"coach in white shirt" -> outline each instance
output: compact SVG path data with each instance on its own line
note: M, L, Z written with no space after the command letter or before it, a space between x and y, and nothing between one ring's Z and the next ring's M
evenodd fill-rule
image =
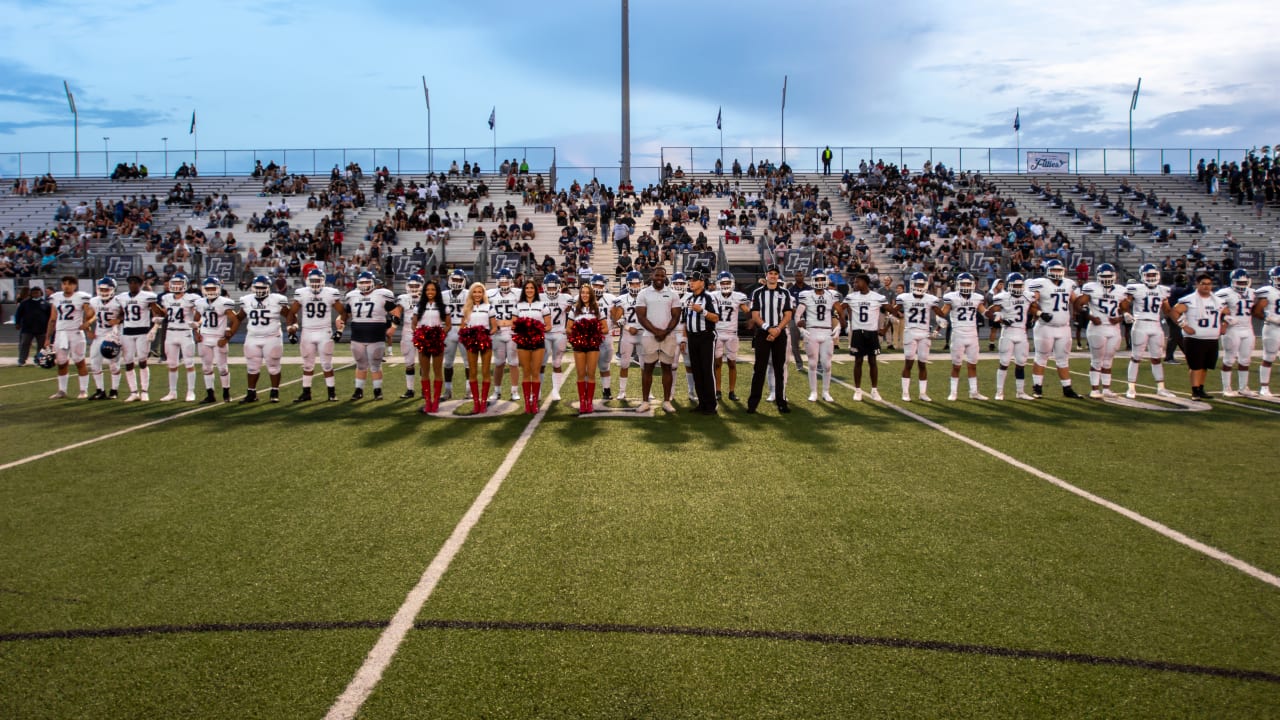
M636 412L647 412L650 408L648 401L656 363L662 363L662 382L664 393L662 408L668 413L674 413L675 409L672 403L673 367L677 351L677 344L674 331L679 323L681 315L681 305L675 291L666 286L666 269L659 265L652 273L651 284L639 293L636 303L636 317L644 329L641 336L642 382L642 401Z

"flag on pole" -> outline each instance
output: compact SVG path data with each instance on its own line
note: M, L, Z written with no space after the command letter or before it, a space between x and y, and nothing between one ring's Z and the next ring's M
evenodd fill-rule
M496 106L494 106L489 117L488 122L489 129L492 130L495 128L496 120Z
M69 86L65 80L64 82L64 87L66 94L70 107L70 109L73 114L77 114L76 108L73 95L69 89Z
M718 130L722 129L722 108L720 108L717 115L716 126Z
M190 127L189 134L194 134L196 127L196 113L193 109L193 113Z
M787 83L787 77L788 76L784 75L784 85L782 91L782 109L785 110L786 99Z
M1138 101L1141 84L1141 78L1139 78L1137 85L1134 90L1132 95L1131 104L1131 111L1136 110L1136 106Z
M425 76L422 76L423 85L424 91L424 96L426 104L426 108L429 113L430 109L429 93L425 78Z
M1020 109L1016 111L1014 120L1013 125L1015 132L1020 131Z

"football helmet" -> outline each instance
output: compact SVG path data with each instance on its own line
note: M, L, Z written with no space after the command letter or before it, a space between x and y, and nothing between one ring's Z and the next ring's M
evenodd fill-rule
M1268 273L1272 287L1280 289L1280 266L1275 266L1270 269Z
M913 272L909 279L910 292L917 297L922 297L927 291L929 284L928 277L922 272Z
M553 299L558 297L561 288L560 277L555 273L547 273L544 278L544 291L547 297Z
M731 272L727 271L721 271L717 277L717 285L722 294L727 297L733 292L735 285L735 279Z
M448 282L449 289L456 292L464 290L466 283L466 277L464 272L460 270L454 270L450 276Z
M1097 279L1103 288L1110 289L1115 285L1117 274L1114 266L1109 263L1101 263L1096 270L1096 275Z
M1060 260L1052 259L1045 263L1044 268L1046 277L1056 283L1060 283L1066 277L1066 268Z
M307 287L314 292L320 292L324 287L326 283L326 279L324 273L318 269L313 269L308 274L306 280Z
M424 285L424 278L420 275L415 273L409 276L406 285L407 292L413 300L417 300L421 295Z
M97 284L98 297L105 301L111 299L115 294L117 285L113 278L107 277L102 277Z
M956 287L962 297L969 297L976 288L976 281L973 275L968 272L962 272L956 276Z
M1025 290L1025 278L1021 273L1015 272L1010 272L1006 278L1005 284L1011 296L1016 297L1021 297Z
M1156 265L1152 263L1146 263L1141 266L1139 270L1139 275L1143 283L1149 288L1154 288L1158 286L1161 279L1161 275L1160 271Z
M102 357L109 360L119 357L121 350L121 346L118 342L111 340L105 340L99 345L99 350Z
M217 277L211 276L205 279L202 284L203 295L207 300L212 301L220 297L222 290L222 283Z
M502 268L497 275L497 287L501 290L506 291L511 288L513 281L513 277L511 271L506 268Z
M1229 278L1231 287L1241 293L1248 290L1251 286L1251 279L1246 269L1242 268L1237 268L1230 273Z
M810 274L810 281L814 288L819 291L825 291L828 287L828 276L826 270L821 268L814 268Z
M367 295L373 291L375 284L375 277L373 273L369 271L363 271L357 275L356 284L357 289L363 294Z
M170 278L167 284L169 292L174 293L184 293L187 288L188 279L186 273L178 272Z
M644 284L643 277L639 271L632 270L628 272L625 279L628 291L633 296L638 295L643 288Z
M54 351L43 349L37 351L34 360L35 364L41 368L50 369L54 367L56 363L56 356Z
M687 276L682 272L677 272L672 275L671 282L672 289L678 294L682 294L686 292L688 287L687 280Z
M598 298L607 290L607 279L601 274L595 274L590 278L590 283Z
M271 284L269 279L264 275L258 275L254 280L251 287L254 297L260 300L266 299L271 291Z

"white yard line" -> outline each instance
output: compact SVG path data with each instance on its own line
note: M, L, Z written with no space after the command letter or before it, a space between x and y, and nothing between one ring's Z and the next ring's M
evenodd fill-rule
M0 389L4 389L39 383L57 380L57 375L49 377L30 381L5 385L0 385Z
M1245 562L1225 552L1201 542L1152 519L1078 487L935 422L893 403L881 402L880 404L892 409L909 418L925 425L1023 471L1093 503L1112 511L1189 548L1232 567L1273 587L1280 588L1280 578ZM850 389L854 387L844 381L832 379L837 383Z
M539 411L528 424L495 472L468 509L408 595L384 631L347 687L330 708L325 720L348 720L355 717L379 682L418 615L515 464L552 404L545 400Z
M131 433L218 407L225 407L227 403L220 402L212 404L203 405L172 415L125 428L103 435L92 438L0 465L0 472L34 462L42 459ZM302 381L298 378L281 384L282 388ZM352 366L348 365L334 369L335 371L344 370Z

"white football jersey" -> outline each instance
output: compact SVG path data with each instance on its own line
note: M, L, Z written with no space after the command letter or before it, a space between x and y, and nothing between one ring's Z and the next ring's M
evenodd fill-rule
M123 317L122 326L126 331L133 330L135 335L140 331L144 332L151 327L153 318L152 307L158 300L157 295L149 291L141 290L137 294L121 293L116 296L123 309Z
M454 291L446 289L442 293L442 298L445 304L451 319L452 326L455 330L460 327L467 296L469 290L465 289Z
M1158 285L1153 288L1148 286L1143 282L1128 284L1124 293L1132 300L1130 311L1136 322L1141 321L1160 322L1163 303L1170 299L1170 287L1163 285Z
M190 334L192 330L190 324L194 319L194 306L196 297L189 293L184 293L180 296L173 293L166 293L160 297L159 304L165 310L166 330L167 335L180 334Z
M123 316L123 307L116 296L104 301L101 297L94 296L89 303L95 314L94 323L95 334L99 336L111 330L113 322Z
M912 293L908 292L898 295L897 302L902 309L903 314L904 330L921 330L927 332L931 330L931 314L938 301L937 297L928 293L918 297Z
M1126 291L1118 285L1113 285L1109 290L1103 287L1100 282L1094 281L1085 284L1080 292L1089 297L1089 311L1091 316L1095 316L1107 320L1119 318L1119 305L1126 295Z
M978 332L977 319L979 312L979 305L982 304L983 296L977 292L973 292L967 297L963 296L958 290L946 293L942 298L942 304L950 306L949 320L951 324L953 336L962 335L967 337L976 336Z
M1272 321L1264 325L1264 333L1270 331L1274 328L1279 329L1275 323L1280 323L1280 289L1271 286L1267 286L1254 290L1255 300L1266 300L1267 303L1264 309L1264 317Z
M1069 326L1072 316L1071 303L1076 291L1076 282L1068 278L1064 278L1059 285L1046 277L1032 279L1026 283L1026 293L1030 295L1032 299L1038 303L1040 313L1047 313L1052 316L1047 322L1043 319L1036 321L1040 324L1055 327Z
M1220 314L1226 303L1216 295L1212 294L1207 297L1201 297L1198 293L1194 292L1178 300L1177 304L1186 306L1186 311L1183 316L1181 322L1193 328L1197 339L1217 339L1221 327Z
M386 326L388 322L389 311L397 305L396 298L392 292L384 288L376 288L367 295L358 290L353 290L346 295L344 304L350 312L351 319L353 324L366 324Z
M333 317L333 307L341 298L341 293L338 289L326 286L322 288L317 292L307 287L299 288L294 295L294 300L299 304L298 321L302 331L315 330L329 331L332 327Z
M995 295L992 301L992 306L999 308L1002 320L1012 321L1012 325L1003 326L1002 333L1013 334L1017 333L1025 335L1032 301L1026 294L1015 296L1008 292L1000 292Z
M717 307L716 311L720 318L716 325L717 333L736 333L738 328L738 315L743 305L749 305L749 300L745 294L737 291L731 291L727 297L721 290L711 293Z
M245 315L245 320L248 337L280 337L283 317L290 306L289 298L277 293L270 293L265 299L258 299L251 294L242 297L241 308Z
M612 309L616 306L618 297L610 293L604 292L601 297L597 299L601 310L602 318L605 334L607 335L612 332Z
M75 291L69 296L62 292L58 292L50 298L53 310L56 315L56 331L78 331L85 320L84 307L90 303L91 297L87 292Z
M551 323L547 329L547 333L562 333L566 332L569 308L573 305L573 300L567 293L561 292L554 298L550 298L544 294L540 298L544 304L547 312L551 317Z
M226 317L227 313L235 310L236 302L227 297L220 296L211 301L203 297L199 298L194 304L199 317L200 326L199 331L205 340L221 338L229 328L229 322Z
M796 302L803 309L803 319L807 329L829 329L833 326L836 304L840 302L840 295L836 291L829 289L822 291L810 289L801 291Z
M1230 331L1242 334L1253 334L1252 315L1252 308L1256 299L1256 293L1252 288L1241 292L1232 287L1227 287L1219 290L1214 294L1229 308L1230 326Z
M492 308L494 319L500 322L514 319L519 296L517 289L511 288L504 292L499 287L487 291L488 302ZM511 327L499 328L499 335L510 336Z
M618 296L617 305L623 309L623 316L622 321L625 327L639 329L643 328L638 319L636 311L638 296L628 292Z
M850 326L852 330L877 332L880 327L881 310L888 302L888 298L878 293L869 291L865 294L854 291L845 295L844 304L848 307L850 314Z

